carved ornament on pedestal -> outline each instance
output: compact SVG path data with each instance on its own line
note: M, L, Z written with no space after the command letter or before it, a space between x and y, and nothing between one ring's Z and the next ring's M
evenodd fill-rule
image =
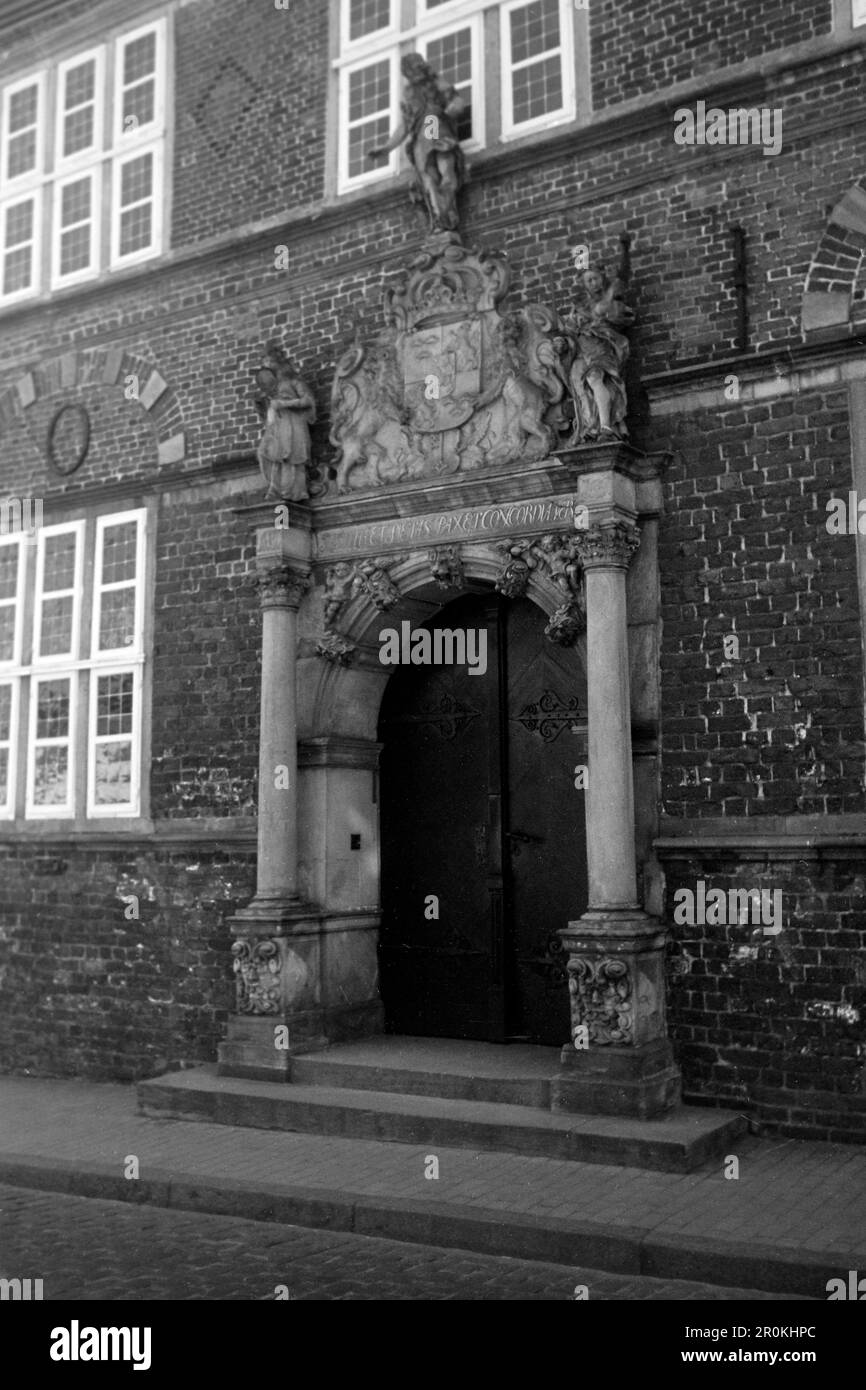
M316 646L316 654L331 663L342 666L350 665L357 649L353 644L336 632L326 629Z
M628 962L614 957L583 957L571 956L567 965L573 1038L580 1028L587 1028L589 1045L630 1044L634 1042L634 1002L631 977Z
M235 978L237 1012L241 1014L271 1015L280 1013L280 949L277 941L270 939L252 941L242 938L235 941L232 946L233 966Z
M559 645L571 646L585 626L586 608L585 591L580 558L575 535L570 532L559 532L532 539L512 539L498 544L496 548L505 563L495 583L495 589L509 598L525 596L533 570L540 570L561 592L562 601L545 627L545 635Z

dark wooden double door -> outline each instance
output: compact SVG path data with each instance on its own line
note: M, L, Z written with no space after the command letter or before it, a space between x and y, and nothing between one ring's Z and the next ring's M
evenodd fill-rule
M581 763L585 717L579 664L574 651L553 646L544 636L545 616L531 602L478 594L451 603L426 625L430 629L485 629L487 634L487 670L472 676L467 666L400 666L389 681L380 716L383 921L380 942L380 980L388 1032L496 1041L519 1039L548 1044L566 1043L570 1031L565 959L556 932L586 909L585 793L575 788L574 766Z

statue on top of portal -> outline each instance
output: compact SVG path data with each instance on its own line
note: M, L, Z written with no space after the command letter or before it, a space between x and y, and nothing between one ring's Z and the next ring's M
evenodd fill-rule
M465 102L454 87L440 80L428 63L419 54L411 53L403 57L401 67L406 83L401 108L401 121L386 145L368 151L368 158L376 160L385 156L405 140L407 153L415 173L411 197L414 202L423 202L427 208L431 232L458 231L457 196L465 180L465 163L457 128L458 119L465 109Z
M262 475L267 486L266 499L277 498L294 501L306 500L309 496L306 468L311 456L310 427L316 420L315 400L310 389L301 377L297 364L288 358L279 344L270 343L263 364L256 374L255 404L265 426L256 452Z
M627 404L623 370L629 354L629 344L624 332L634 323L635 311L624 301L629 279L628 238L623 236L621 259L613 278L608 279L603 265L585 270L582 279L582 297L573 315L565 318L565 328L576 350L568 373L575 412L574 428L571 444L596 439L627 438L628 433L625 421Z

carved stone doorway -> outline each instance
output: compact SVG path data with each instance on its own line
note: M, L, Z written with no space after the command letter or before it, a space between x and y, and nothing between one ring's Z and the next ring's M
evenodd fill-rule
M575 788L575 767L585 762L585 681L575 650L556 646L544 637L545 615L528 600L507 600L492 592L455 600L424 625L431 630L473 630L486 632L486 672L472 675L467 665L400 666L389 682L380 714L381 768L382 922L379 952L381 985L387 1032L502 1042L511 1038L559 1046L568 1040L570 1027L565 954L557 931L587 908L587 879L584 792Z

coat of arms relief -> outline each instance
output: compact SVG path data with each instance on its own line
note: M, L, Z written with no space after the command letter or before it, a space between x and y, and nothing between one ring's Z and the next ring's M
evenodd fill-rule
M504 254L475 252L463 246L455 232L434 233L397 286L385 293L386 328L369 347L355 341L338 361L333 389L331 440L337 451L337 485L342 492L406 480L479 470L517 460L527 463L544 457L555 445L569 378L560 354L565 347L555 316L542 305L530 304L502 313L499 307L509 287L510 271Z

